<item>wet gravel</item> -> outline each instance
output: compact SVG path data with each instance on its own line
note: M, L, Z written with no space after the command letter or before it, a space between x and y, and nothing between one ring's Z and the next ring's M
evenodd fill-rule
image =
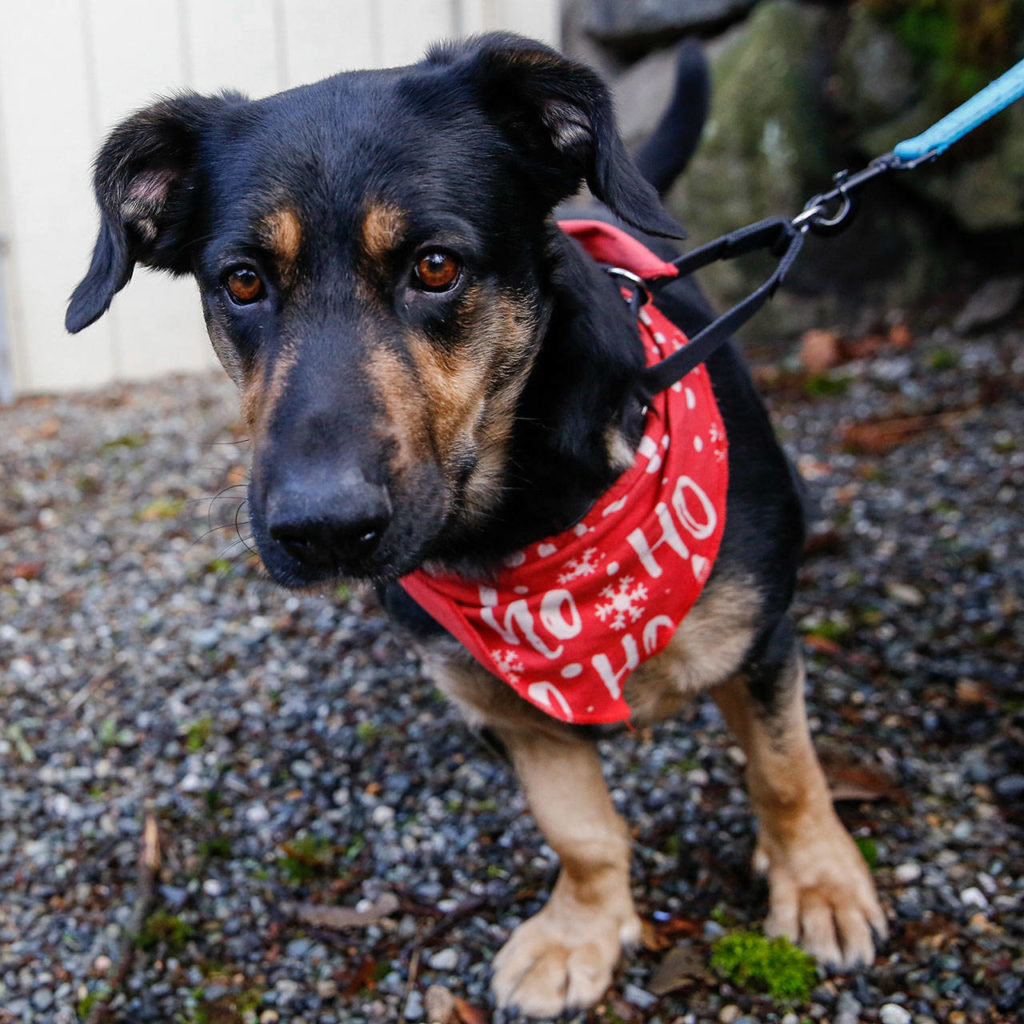
M458 998L455 1021L497 1021L487 995L488 962L513 924L536 910L553 878L552 862L505 767L471 739L429 684L370 596L342 587L322 595L290 596L264 581L239 535L247 455L230 386L218 376L201 376L56 398L26 399L0 413L0 1024L84 1021L118 962L122 930L132 915L144 818L152 813L159 827L163 862L137 956L112 1003L112 1021L198 1024L414 1021ZM763 919L766 892L748 871L754 837L737 752L710 703L697 703L676 723L601 741L610 785L635 834L635 896L651 928L648 946L627 962L606 1002L586 1019L611 1022L981 1022L1018 1020L1024 1001L1024 751L1022 487L1024 483L1024 337L1010 330L966 341L938 331L808 381L800 373L763 373L776 422L823 512L794 609L810 653L812 723L840 796L842 817L870 851L894 932L870 971L821 977L809 1002L785 1008L701 970L716 935ZM698 965L679 990L657 998L648 987L668 944L690 943ZM302 903L390 910L383 919L339 930L294 913Z

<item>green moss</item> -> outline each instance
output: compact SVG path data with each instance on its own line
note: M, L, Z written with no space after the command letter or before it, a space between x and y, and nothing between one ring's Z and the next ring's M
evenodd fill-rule
M873 870L876 865L878 860L878 851L876 842L871 837L861 837L854 840L857 846L869 867Z
M760 934L747 931L734 931L717 940L712 947L711 965L720 975L741 988L766 993L778 1002L786 1003L807 1001L816 978L815 961L810 955L797 948L785 938L770 939Z
M192 928L185 920L164 910L157 910L146 919L138 937L138 945L143 949L150 949L161 945L172 951L182 949L192 934Z
M928 358L928 365L930 369L937 371L951 369L957 366L959 362L959 357L958 353L951 349L945 348L941 348L932 352Z
M335 855L334 845L327 838L307 835L297 838L282 845L283 855L279 858L278 865L288 882L294 885L302 884L318 877L323 877L332 871Z
M80 1021L87 1021L96 1002L101 998L105 998L109 991L108 986L102 985L94 989L88 991L86 995L77 1000L75 1007L76 1013Z
M861 0L862 4L891 29L907 49L922 74L926 76L944 103L950 105L963 102L1014 62L1020 29L1024 23L1024 7L1019 0Z
M825 397L845 394L849 387L849 379L844 377L836 377L826 373L816 373L808 376L804 383L804 393L810 397Z
M142 522L149 522L177 518L185 508L185 499L175 497L164 496L157 498L135 513L133 518Z
M214 723L212 718L208 716L204 717L190 723L186 730L185 737L186 750L190 753L196 753L202 749L212 734Z

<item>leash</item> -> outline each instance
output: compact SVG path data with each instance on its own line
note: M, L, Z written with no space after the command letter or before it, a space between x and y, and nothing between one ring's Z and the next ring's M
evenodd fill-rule
M775 269L761 286L701 330L684 347L641 373L639 387L649 396L666 390L711 356L739 326L748 321L771 298L799 256L807 231L827 237L846 228L858 208L858 190L870 181L893 172L911 170L940 156L948 147L1024 95L1024 59L921 134L898 143L892 151L871 161L864 169L854 173L844 170L833 176L834 188L811 198L796 217L773 217L731 232L672 261L678 275L646 279L617 266L605 269L632 290L629 301L636 314L656 290L707 265L763 250L768 252L777 260Z

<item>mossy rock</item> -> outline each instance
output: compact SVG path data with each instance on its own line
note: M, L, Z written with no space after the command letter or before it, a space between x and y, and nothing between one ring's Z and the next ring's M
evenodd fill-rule
M709 50L713 85L710 114L702 143L689 168L668 194L667 206L687 227L695 246L764 217L798 212L809 195L828 186L830 169L820 83L823 60L820 42L826 15L819 9L781 0L759 4L749 19ZM701 276L713 300L720 308L735 303L760 283L769 264L755 259L712 267Z

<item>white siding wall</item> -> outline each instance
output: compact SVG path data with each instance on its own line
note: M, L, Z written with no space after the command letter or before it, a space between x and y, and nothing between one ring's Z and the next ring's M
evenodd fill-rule
M73 338L61 326L67 297L86 269L98 222L90 187L91 162L106 131L126 115L156 97L186 87L209 92L232 86L256 97L352 68L412 63L435 39L495 29L509 29L554 43L558 35L558 0L165 0L161 3L119 0L0 0L0 295L5 296L7 355L17 392L44 391L92 386L117 378L139 378L214 365L193 284L140 269L103 319Z

